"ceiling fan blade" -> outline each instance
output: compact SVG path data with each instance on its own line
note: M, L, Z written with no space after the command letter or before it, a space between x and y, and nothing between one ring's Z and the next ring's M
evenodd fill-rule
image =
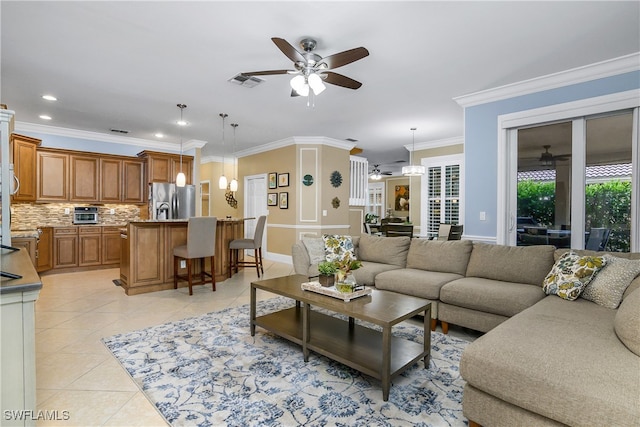
M293 89L292 88L291 95L289 96L293 97L297 97L301 95Z
M361 87L362 83L350 78L340 74L328 71L323 73L326 76L324 80L327 83L347 88L353 89L357 89Z
M305 62L305 59L302 54L295 49L290 43L285 40L281 38L274 37L270 39L276 44L276 45L288 58L294 62Z
M242 72L243 75L248 76L270 75L288 74L288 73L292 71L293 70L269 70L265 71L247 72Z
M328 69L334 69L348 64L356 61L370 55L367 49L363 47L359 47L328 56L322 59L321 63L326 63Z

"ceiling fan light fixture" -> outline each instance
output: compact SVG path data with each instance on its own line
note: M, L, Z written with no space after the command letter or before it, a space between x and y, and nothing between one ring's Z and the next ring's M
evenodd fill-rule
M302 75L297 75L292 78L290 82L290 87L291 85L292 89L299 93L306 85L306 81L304 76Z
M308 76L308 83L315 95L318 95L323 92L326 88L326 87L322 81L322 79L318 74L314 73Z

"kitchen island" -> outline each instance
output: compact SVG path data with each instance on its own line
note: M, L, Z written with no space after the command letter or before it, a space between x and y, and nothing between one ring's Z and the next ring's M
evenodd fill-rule
M133 295L169 289L173 289L173 249L178 246L186 244L188 220L145 220L129 222L121 231L120 283L127 295ZM229 265L228 252L229 242L238 238L244 238L244 218L219 218L216 226L215 273L216 281L225 281L229 276ZM196 274L200 271L200 263L194 263ZM186 269L181 266L178 274L186 274ZM178 282L179 287L188 286L187 282ZM207 260L206 270L209 271L209 261Z

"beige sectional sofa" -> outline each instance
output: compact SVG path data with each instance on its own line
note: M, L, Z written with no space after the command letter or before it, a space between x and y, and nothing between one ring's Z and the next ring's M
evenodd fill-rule
M635 277L626 290L619 309L607 308L582 298L570 301L543 292L541 284L556 261L566 250L548 246L512 247L460 241L434 241L396 237L390 238L364 235L353 239L357 257L363 261L363 267L355 272L357 281L377 288L421 297L432 301L432 317L441 321L445 334L450 323L487 333L465 348L460 365L461 374L466 382L463 398L463 412L468 419L483 426L548 425L640 425L640 280L640 276ZM296 273L314 276L317 272L304 242L297 242L293 249L293 260ZM640 259L640 253L616 254L617 258ZM588 251L575 251L582 255L603 255Z

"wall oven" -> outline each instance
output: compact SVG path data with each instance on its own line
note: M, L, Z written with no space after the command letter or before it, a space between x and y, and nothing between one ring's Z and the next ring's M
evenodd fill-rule
M75 224L98 224L98 207L74 207L73 222Z

